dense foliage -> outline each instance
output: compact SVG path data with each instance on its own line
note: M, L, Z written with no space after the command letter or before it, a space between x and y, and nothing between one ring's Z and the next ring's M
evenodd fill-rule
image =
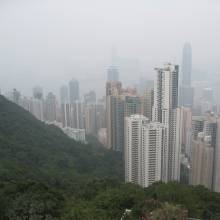
M36 119L30 114L18 106L8 101L0 95L0 180L27 180L27 179L40 181L51 184L62 185L72 184L80 179L86 179L93 176L100 177L110 177L123 178L123 172L122 159L120 154L112 151L108 151L100 146L96 146L89 144L86 145L78 143L69 138L58 128L44 124Z
M99 145L95 139L90 138L89 144L86 145L75 142L64 135L61 130L53 126L49 126L37 120L27 112L0 96L0 220L50 220L54 219L69 220L115 220L123 218L127 220L146 219L153 220L186 219L187 216L202 219L220 219L220 194L212 192L200 186L196 187L188 186L177 183L171 183L167 184L157 183L145 189L133 184L126 184L122 183L123 175L122 156L118 153L106 150Z

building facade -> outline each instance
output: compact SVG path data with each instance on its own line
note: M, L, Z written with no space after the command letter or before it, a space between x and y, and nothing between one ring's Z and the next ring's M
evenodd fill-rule
M163 155L163 160L165 164L163 165L166 170L163 174L163 181L167 182L168 181L174 181L174 180L178 181L180 177L180 156L181 150L180 137L181 139L180 131L180 126L178 124L180 120L180 116L181 112L178 108L178 88L179 68L177 65L173 65L169 63L165 64L163 68L156 68L156 75L154 85L154 96L153 117L153 121L162 123L167 126L168 132L167 147Z
M135 114L125 118L125 147L124 151L125 163L125 181L130 182L146 187L157 181L162 180L162 165L163 161L162 158L164 147L165 142L167 129L164 125L158 122L150 122L149 119L142 115Z

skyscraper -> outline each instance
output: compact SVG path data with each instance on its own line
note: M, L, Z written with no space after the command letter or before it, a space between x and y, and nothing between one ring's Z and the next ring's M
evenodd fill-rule
M192 112L190 108L182 107L180 108L181 112L181 142L182 152L189 158L191 153L191 149L192 135Z
M55 95L51 92L49 93L48 94L45 101L45 120L51 122L52 122L56 121L56 99Z
M107 140L108 148L117 151L122 151L124 146L124 97L121 95L110 95L112 96L108 96L106 102L107 100Z
M70 127L71 123L70 114L71 116L71 111L70 104L68 103L61 103L61 118L63 127Z
M214 152L214 148L211 144L211 136L207 136L202 132L198 134L197 140L193 140L192 149L192 157L191 178L191 184L194 185L203 185L211 190L212 189L213 171Z
M163 151L166 135L166 126L158 122L150 122L145 116L139 115L132 115L125 118L125 147L124 151L125 161L125 181L135 183L147 188L151 184L162 179L162 159Z
M123 151L124 145L124 118L127 116L131 116L129 115L140 113L141 109L141 105L140 98L136 96L133 89L129 89L123 90L121 86L121 83L117 81L109 81L106 85L106 113L107 119L106 117L107 127L107 138L108 148L112 149L116 151Z
M98 135L97 134L97 109L95 104L89 104L91 105L86 105L85 108L85 128L86 134Z
M107 81L119 81L119 72L117 66L109 66L107 69Z
M80 129L84 129L85 127L84 118L85 120L84 115L85 106L84 103L80 101L75 101L75 103L71 105L70 106L70 127Z
M44 104L43 95L43 91L42 87L38 86L37 86L33 88L33 98L31 102L31 113L38 119L42 121L44 120Z
M120 104L119 99L115 98L118 97L120 94L121 96L122 86L121 82L117 81L108 81L106 84L106 114L107 134L107 146L109 149L113 149L117 150L117 149L121 148L121 146L116 147L116 136L115 138L116 131L115 129L117 121L116 120L116 113L117 111L119 115L120 111L115 109L119 109Z
M19 91L15 89L13 89L12 96L12 101L18 105L20 104L20 101L21 95Z
M141 98L141 114L145 116L151 121L152 119L152 111L154 100L154 93L153 89L145 89L144 94Z
M156 76L154 84L154 98L153 117L153 121L162 123L167 126L168 130L167 148L163 155L165 163L163 167L166 167L166 171L167 172L163 173L164 177L163 181L179 180L180 170L180 136L181 138L179 127L176 123L179 123L180 112L178 108L178 85L179 67L176 65L172 65L169 63L162 68L156 68Z
M193 95L194 91L192 87L191 86L192 65L192 51L190 43L185 43L183 48L182 63L182 82L180 88L180 105L187 107L192 107L193 105Z
M69 98L70 104L74 104L78 99L79 101L79 83L76 79L72 79L69 83Z
M198 184L203 185L217 192L220 192L220 171L219 173L220 167L220 118L213 114L208 114L204 117L193 117L193 122L192 126L193 130L193 136L194 138L192 146L193 150L192 151L191 168L192 166L191 173L191 184L198 185Z
M68 98L68 86L64 85L60 88L60 98L61 104L67 103L69 99Z
M182 65L182 85L192 86L191 85L191 81L192 65L192 51L190 43L185 43L183 49L183 56L182 60L183 58Z
M41 99L42 101L43 97L43 88L39 86L37 86L33 88L33 97L36 99Z
M92 91L88 92L88 93L84 95L84 101L86 105L89 104L89 105L92 104L96 104L96 95L95 91Z
M42 99L34 98L31 100L30 111L38 120L44 121L44 113L43 115L44 111L43 112L44 108L44 107L43 103L44 104Z

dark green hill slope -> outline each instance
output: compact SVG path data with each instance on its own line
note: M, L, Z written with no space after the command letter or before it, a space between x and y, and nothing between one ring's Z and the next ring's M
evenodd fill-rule
M61 185L67 185L75 183L80 179L91 177L110 177L123 178L123 173L122 160L121 155L115 152L109 151L97 146L80 144L70 139L58 128L44 124L36 119L28 112L7 100L2 96L0 96L0 181L17 180L32 180L45 182L50 184Z

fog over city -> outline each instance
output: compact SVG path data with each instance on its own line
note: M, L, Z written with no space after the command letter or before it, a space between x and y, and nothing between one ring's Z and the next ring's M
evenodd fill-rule
M220 0L0 0L0 220L31 219L64 220L119 219L178 220L201 219L209 220L220 219Z
M190 42L192 46L193 67L192 79L201 80L220 81L220 66L219 62L220 52L220 16L219 12L220 2L216 0L187 0L183 1L171 0L82 0L0 0L0 87L3 92L16 88L24 94L31 95L33 86L38 85L43 87L45 92L51 91L58 95L61 86L73 78L78 79L82 95L92 89L96 90L98 96L104 96L106 76L106 67L112 63L112 50L123 65L119 66L120 80L126 85L133 85L139 83L140 78L152 79L154 75L154 66L160 66L167 61L182 65L182 50L184 42Z

